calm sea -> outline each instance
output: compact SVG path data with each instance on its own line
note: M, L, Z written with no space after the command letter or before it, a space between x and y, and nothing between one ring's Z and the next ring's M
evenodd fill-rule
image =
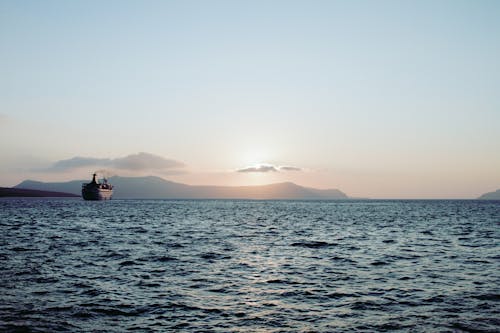
M217 332L365 332L391 331L414 332L500 332L500 201L495 201L202 201L116 200L105 202L86 202L80 199L1 199L0 207L0 332L157 332L172 331Z

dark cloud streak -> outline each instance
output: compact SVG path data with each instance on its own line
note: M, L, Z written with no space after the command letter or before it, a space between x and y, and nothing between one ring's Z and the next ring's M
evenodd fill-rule
M281 171L302 171L302 169L298 167L290 166L280 166L279 169Z
M124 157L112 159L107 158L75 157L68 159L55 162L51 167L37 171L54 172L62 172L84 167L105 168L134 171L163 171L175 169L180 169L185 167L184 163L171 159L167 159L160 156L143 152L132 154Z
M81 167L94 166L110 166L113 160L104 158L102 159L97 158L79 157L74 157L70 159L62 160L56 162L50 167L49 167L47 171L53 171L57 172L69 170Z
M164 169L181 168L185 166L184 164L178 161L170 159L166 159L160 156L155 155L147 153L142 152L137 154L129 155L125 157L112 160L112 163L115 168L122 169L133 170L156 169Z

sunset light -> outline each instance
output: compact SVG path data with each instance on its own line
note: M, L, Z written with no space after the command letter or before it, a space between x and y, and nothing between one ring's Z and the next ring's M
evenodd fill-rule
M357 333L389 332L500 332L500 0L0 0L0 332L70 332L75 333L170 332Z

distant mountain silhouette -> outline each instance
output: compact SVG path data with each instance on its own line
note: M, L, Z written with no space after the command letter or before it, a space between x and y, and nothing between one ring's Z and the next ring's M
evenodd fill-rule
M77 197L78 195L71 193L47 191L20 188L12 188L0 187L0 197Z
M239 186L235 187L225 186L194 186L168 181L161 178L153 176L143 177L125 177L115 176L108 179L111 184L115 187L113 197L117 199L133 198L136 199L294 199L301 200L324 199L349 199L344 193L336 189L329 189L325 190L303 187L290 182L280 183L258 186ZM72 193L80 195L81 191L81 184L89 180L77 180L73 181L48 183L30 180L26 180L15 186L15 188L26 188L47 191L54 191Z
M30 180L26 180L13 187L16 188L20 188L37 190L48 191L52 191L70 193L74 194L81 195L81 184L85 182L89 182L89 180L78 180L66 182L59 182L47 183L38 181Z
M494 192L493 192L486 193L482 195L477 199L482 200L500 200L500 189L499 189Z

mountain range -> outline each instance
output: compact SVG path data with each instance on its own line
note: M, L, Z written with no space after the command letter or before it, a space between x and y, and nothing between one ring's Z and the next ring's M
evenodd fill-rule
M493 192L489 192L482 195L477 199L482 200L500 200L500 189L497 190Z
M139 177L127 177L115 176L107 179L114 187L114 193L113 198L120 199L272 199L318 200L319 199L329 200L334 199L348 199L347 195L337 189L327 189L323 190L305 187L289 182L255 186L196 186L173 182L155 176ZM31 180L25 180L13 188L72 193L80 196L82 183L89 182L85 180L77 180L65 182L42 182Z
M19 188L12 188L0 187L0 197L77 197L81 196L71 193L57 192L51 191L46 191L29 189Z

